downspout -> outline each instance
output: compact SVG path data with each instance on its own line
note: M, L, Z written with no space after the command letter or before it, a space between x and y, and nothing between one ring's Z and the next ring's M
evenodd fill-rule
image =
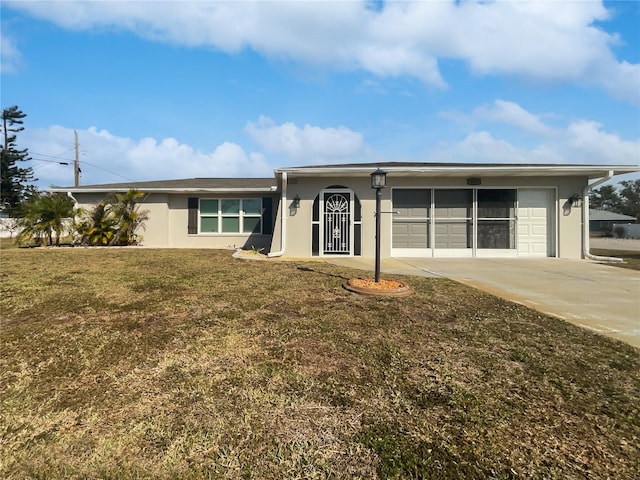
M615 257L600 256L594 255L590 253L589 234L589 192L597 186L611 179L614 174L614 170L609 170L607 176L604 177L591 184L587 184L582 190L583 198L583 252L584 258L597 261L601 261L613 263L622 263L623 259Z
M72 199L72 200L74 203L74 210L78 209L79 202L77 200L73 195L71 191L67 191L67 196Z
M79 211L80 209L78 200L74 197L71 191L67 191L67 195L74 203L73 211L74 215L72 220L73 224L72 223L73 232L72 230L73 235L72 235L74 242L75 243L77 231L76 232L77 219L79 215Z
M286 222L287 210L286 206L287 198L287 172L282 172L281 175L282 188L281 193L280 207L281 219L281 228L280 226L281 233L281 246L279 251L273 252L269 252L268 256L269 258L278 257L282 256L285 252L286 240Z

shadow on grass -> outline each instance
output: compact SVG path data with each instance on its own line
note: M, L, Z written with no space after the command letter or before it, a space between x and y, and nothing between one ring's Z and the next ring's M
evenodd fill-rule
M299 266L295 268L301 271L321 274L330 277L339 278L341 279L348 280L352 277L331 273L318 270L305 266Z

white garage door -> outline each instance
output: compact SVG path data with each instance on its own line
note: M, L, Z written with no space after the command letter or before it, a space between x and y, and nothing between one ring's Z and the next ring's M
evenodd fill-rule
M518 194L518 255L529 257L545 257L554 255L553 209L553 203L554 191L549 189L519 189Z

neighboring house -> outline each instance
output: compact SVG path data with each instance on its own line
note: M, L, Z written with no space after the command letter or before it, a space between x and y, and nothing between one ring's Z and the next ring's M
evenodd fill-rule
M602 210L590 209L589 212L589 226L590 232L595 234L602 233L610 233L614 224L629 223L636 223L636 218L632 216L620 214Z
M143 233L143 245L176 248L264 248L273 256L304 258L331 256L359 256L373 258L375 254L375 190L371 188L370 174L379 168L387 172L387 181L381 197L381 257L548 257L581 258L588 245L588 190L615 175L640 171L638 166L401 163L400 162L298 167L275 169L275 178L194 179L51 188L56 192L69 192L81 206L88 207L110 193L134 188L147 194L141 205L150 213Z
M612 226L612 232L613 236L617 238L632 239L640 239L640 224L634 223L635 224L627 223L614 223Z

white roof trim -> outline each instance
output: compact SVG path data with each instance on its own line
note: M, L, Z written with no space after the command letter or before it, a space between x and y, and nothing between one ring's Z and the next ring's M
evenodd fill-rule
M272 186L268 188L192 188L137 188L138 191L145 193L272 193L277 191L277 186ZM91 187L87 188L77 187L54 187L47 190L51 192L71 192L75 194L82 193L95 193L118 192L127 192L131 188L103 188Z
M627 173L640 172L640 166L628 165L514 165L471 165L467 164L461 165L452 164L447 166L437 165L396 166L380 165L387 173L398 175L433 174L440 174L446 176L484 175L492 175L501 174L511 176L526 176L541 175L545 176L560 175L564 176L573 175L584 175L594 178L608 174L609 171L613 171L615 175ZM353 176L371 173L376 168L369 165L344 167L337 166L305 167L296 167L276 169L277 174L284 172L296 176L323 176L339 174Z

